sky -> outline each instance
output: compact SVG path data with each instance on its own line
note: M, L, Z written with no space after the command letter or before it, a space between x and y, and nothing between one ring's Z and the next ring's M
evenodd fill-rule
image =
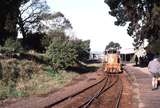
M87 39L91 40L91 51L99 51L103 52L107 44L108 45L110 41L117 42L121 45L122 48L133 48L132 44L133 40L130 36L127 35L127 30L126 32L127 27L123 27L117 26L114 25L114 22L116 19L108 14L109 9L108 5L104 3L104 0L47 0L48 5L50 6L50 10L53 12L62 12L65 16L71 23L72 24L74 33L76 37L83 40L87 40Z

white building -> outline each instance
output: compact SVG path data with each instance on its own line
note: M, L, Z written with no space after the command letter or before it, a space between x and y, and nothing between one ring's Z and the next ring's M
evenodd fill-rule
M135 55L135 51L134 48L123 48L121 49L120 50L121 60L124 61L131 61L134 55Z

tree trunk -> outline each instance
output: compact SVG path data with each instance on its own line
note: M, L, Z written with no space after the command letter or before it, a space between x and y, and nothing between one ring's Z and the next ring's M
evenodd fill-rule
M22 18L20 10L19 10L18 23L18 24L20 28L20 30L24 39L25 38L27 37L26 31L24 27L24 23Z
M4 45L5 42L7 38L9 38L16 39L17 37L17 27L18 17L17 19L18 15L18 10L21 4L22 0L9 0L11 1L5 0L1 0L0 7L0 11L1 9L0 14L0 45Z

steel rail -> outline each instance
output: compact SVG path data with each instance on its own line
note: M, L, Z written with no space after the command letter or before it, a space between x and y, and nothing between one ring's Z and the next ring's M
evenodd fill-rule
M96 92L94 96L91 96L93 97L89 99L85 102L83 102L85 103L81 105L77 108L87 108L89 105L90 107L90 105L93 101L93 100L99 96L106 86L107 82L109 81L109 77L107 77L105 82L104 86L102 86L98 92Z
M106 79L106 75L105 77L96 83L89 86L80 91L65 97L64 97L61 99L55 102L44 107L45 108L50 108L58 104L59 104L64 101L70 98L72 98L80 94L93 87L99 84L105 80Z
M108 84L108 86L106 81L105 85L97 92L96 92L94 96L86 101L87 102L83 102L85 103L81 105L77 108L88 108L94 100L100 96L101 95L112 87L118 82L119 78L118 74L117 76L116 74L116 80L111 83ZM113 77L112 75L111 77ZM115 76L115 75L114 74L114 76Z
M115 108L119 108L120 102L122 96L123 90L123 84L121 79L120 78L120 83L121 87L120 85L120 90L117 97L117 100Z

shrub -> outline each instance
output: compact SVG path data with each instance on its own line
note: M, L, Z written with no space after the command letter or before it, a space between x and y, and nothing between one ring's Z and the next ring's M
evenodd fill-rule
M36 56L39 62L42 63L47 64L51 64L50 61L49 57L45 54L36 54Z
M14 49L5 47L0 47L0 53L5 54L9 54L14 53Z
M77 55L77 54L76 50L74 46L71 42L67 41L61 41L57 40L59 41L53 41L53 42L49 47L46 54L48 54L46 55L50 58L52 63L55 69L56 68L64 69L66 68L73 65L75 62Z
M56 74L58 74L58 71L49 66L45 66L47 67L44 67L44 71L46 71L49 76L55 77Z
M2 68L2 81L3 81L5 85L7 85L11 83L13 84L16 83L17 79L19 75L19 70L17 66L17 63L13 60L9 61L5 62L7 63L3 63Z
M0 82L0 100L7 99L5 98L10 98L20 96L27 96L43 94L47 94L54 90L55 89L60 88L64 86L64 84L67 84L73 77L77 75L75 73L56 70L50 66L46 65L40 65L32 61L24 60L10 59L0 60L0 77L1 75Z
M33 74L38 72L40 67L37 67L35 63L28 61L19 61L15 59L8 59L10 60L6 60L0 61L0 80L2 81L4 85L8 85L12 83L15 84L13 83L17 83L17 81L21 80L19 79L27 80L31 79L31 78Z
M8 38L5 42L4 47L8 48L16 52L22 51L23 49L22 45L21 44L18 40L15 40L11 38Z

